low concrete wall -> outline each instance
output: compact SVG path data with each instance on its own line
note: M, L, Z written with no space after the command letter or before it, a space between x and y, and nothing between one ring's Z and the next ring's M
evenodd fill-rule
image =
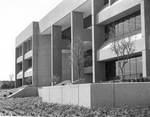
M105 107L105 106L109 107L113 107L114 105L114 84L106 83L105 84L103 83L101 84L91 84L91 107Z
M47 87L43 87L43 88L38 90L39 92L39 96L42 97L43 102L57 103L62 104L69 104L78 105L86 107L119 107L126 106L126 105L134 107L137 106L149 106L150 104L150 99L149 101L150 93L150 83L95 83L91 84L87 84L73 85L59 86Z
M124 83L120 84L115 84L115 106L118 107L124 106L127 105L135 107L136 106L150 106L150 83Z
M39 97L42 97L42 101L45 102L53 103L68 104L79 105L87 107L90 107L90 84L83 84L81 85L71 85L59 86L47 87L43 87L39 89L38 90Z

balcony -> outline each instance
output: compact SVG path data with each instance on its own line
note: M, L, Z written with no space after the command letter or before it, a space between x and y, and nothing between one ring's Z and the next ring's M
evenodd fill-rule
M23 77L23 71L21 70L17 75L17 79L22 79Z
M108 7L105 6L102 10L99 10L101 11L97 14L96 18L97 16L96 23L99 24L107 24L111 23L111 22L126 16L127 15L128 15L135 12L135 11L140 10L140 6L141 0L121 0L119 1L113 0L111 4L113 4Z
M25 54L24 58L27 59L32 57L32 50L29 51Z
M17 63L19 63L23 61L23 56L21 56L17 58Z
M103 61L114 58L115 57L117 57L115 53L111 50L111 45L112 41L111 40L107 40L100 48L97 52L97 61ZM135 49L134 53L138 53L142 51L143 44L142 46L143 43L142 38L142 34L140 33L132 36L131 35L131 39L135 40L135 46L134 44L135 48Z
M33 71L32 73L32 67L31 67L28 69L27 70L24 75L26 76L24 77L28 77L32 76Z

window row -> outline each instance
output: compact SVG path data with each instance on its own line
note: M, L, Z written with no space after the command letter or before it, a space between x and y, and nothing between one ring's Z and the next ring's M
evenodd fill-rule
M26 65L27 69L31 68L32 66L32 59L28 59L30 60L26 60ZM21 67L23 66L22 63L18 63L17 66L17 68L19 72L22 71L23 68Z
M105 40L107 40L115 37L118 38L116 37L122 36L127 34L131 34L136 31L141 29L141 18L140 11L138 11L134 13L125 17L122 17L124 18L118 20L113 23L109 24L105 26Z
M31 39L25 42L25 51L24 49L25 53L30 51L31 49L32 51L32 39ZM18 48L17 46L17 57L23 56L22 55L22 50L23 52L22 47L22 46L21 44Z
M125 64L124 71L125 78L132 78L141 77L142 75L142 57L135 57L137 58L133 58L129 59L128 63ZM116 61L116 76L121 76L121 72L119 68L118 61Z

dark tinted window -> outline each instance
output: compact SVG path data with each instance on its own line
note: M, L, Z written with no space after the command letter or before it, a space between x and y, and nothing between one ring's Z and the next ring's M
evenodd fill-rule
M108 4L109 2L109 0L104 0L104 5Z
M28 66L29 68L32 67L32 59L28 60Z
M105 26L105 36L106 40L111 38L107 35L110 35L110 33L114 32L115 36L115 38L119 36L125 35L125 34L134 32L140 29L141 29L141 18L140 11L138 11L132 14L122 18L118 20L113 23L111 23ZM111 28L111 26L115 27L114 30L115 31L110 31L114 28Z
M86 28L90 27L92 24L92 18L90 14L88 17L84 18L83 23L83 27Z
M125 64L124 70L124 74L126 78L133 78L138 77L142 75L142 57L134 57L136 58L132 58L127 61L129 62ZM116 76L120 76L121 74L121 72L119 68L119 64L117 60L116 62Z

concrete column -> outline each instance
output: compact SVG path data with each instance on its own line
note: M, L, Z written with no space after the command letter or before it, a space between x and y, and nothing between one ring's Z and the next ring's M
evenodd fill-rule
M22 85L25 85L25 74L24 76L25 72L25 64L26 66L25 61L25 57L24 59L25 55L25 42L23 42L22 47L22 54L23 58L22 65L22 70L23 76L22 81Z
M22 81L23 85L27 85L25 78L25 73L28 68L28 63L26 59L25 61L25 54L27 53L26 49L27 51L27 42L23 42L23 63L22 64L23 68L22 66L23 74L23 80Z
M51 28L51 76L55 75L59 76L60 80L59 78L59 82L63 81L62 80L62 54L61 39L61 26L54 26L54 24Z
M41 35L40 37L39 35L38 46L38 78L39 76L38 82L38 86L50 86L50 78L51 76L50 77L51 72L50 74L51 70L50 68L51 66L51 45L50 41L51 39L50 35Z
M32 43L32 53L33 51L32 56L32 73L33 71L32 76L32 85L36 87L38 86L38 45L39 33L38 35L39 31L39 26L38 22L33 22L33 28Z
M104 42L104 26L102 26L96 25L96 15L100 10L101 9L103 4L101 0L92 0L92 51L93 67L93 83L100 81L104 81L105 79L105 63L103 62L98 62L97 59L97 51Z
M148 0L143 0L141 3L141 28L143 43L142 57L143 69L143 75L144 77L149 76L150 76L150 1Z
M18 52L19 52L17 47L15 50L15 88L19 87L18 86L17 79L17 75L18 71L17 64Z
M71 15L71 50L72 48L73 50L74 40L78 38L82 40L83 40L82 34L83 28L83 13L79 12L72 12ZM71 52L71 59L72 57L71 64L71 82L75 81L79 79L78 77L79 77L77 69L79 68L75 68L74 64L75 64L73 60L73 52ZM84 72L84 70L82 70L81 73L81 77L83 76Z

